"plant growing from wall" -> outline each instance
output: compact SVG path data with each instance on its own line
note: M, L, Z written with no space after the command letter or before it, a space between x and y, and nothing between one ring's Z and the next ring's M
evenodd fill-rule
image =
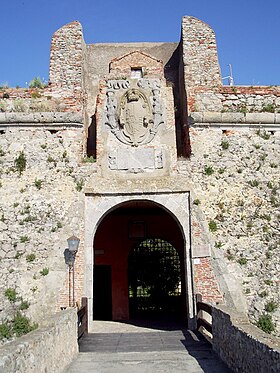
M204 170L205 175L209 176L213 174L214 172L214 168L213 170L212 166L206 166L205 165Z
M272 316L268 314L264 314L259 317L256 326L265 332L269 334L275 330L275 326L272 321Z
M82 191L84 184L84 180L80 179L82 180L76 180L76 189L78 192Z
M268 302L265 306L265 311L270 312L274 312L277 308L278 306L276 302L272 301Z
M30 81L29 86L29 88L33 89L35 88L42 89L46 87L46 85L44 81L43 81L39 76L34 78Z
M6 322L1 324L0 325L0 339L7 339L12 337L12 331L10 325Z
M201 204L201 201L199 199L195 199L193 202L193 204L197 206Z
M20 237L20 242L23 243L29 242L29 237L26 235Z
M262 110L263 112L267 112L274 113L275 111L275 105L270 103L271 104L263 105Z
M246 258L240 258L238 261L239 264L242 265L246 265L248 261Z
M23 151L21 151L18 157L14 160L14 164L16 169L19 173L21 176L22 172L26 169L26 159L25 155Z
M40 271L40 273L43 277L44 276L48 275L49 271L49 268L46 267L44 268Z
M34 330L38 327L38 324L32 324L30 320L30 319L23 315L18 311L13 319L11 323L12 329L12 331L17 335L15 336L19 337L30 332Z
M10 302L15 303L15 302L17 298L17 294L15 289L11 288L7 288L4 293L5 296Z
M36 259L36 255L33 253L29 254L26 256L26 261L28 262L32 262Z
M216 232L218 228L216 222L214 220L210 220L209 225L208 223L209 229L211 232Z
M42 181L43 180L39 179L36 178L34 183L36 188L39 190L41 189L42 185Z

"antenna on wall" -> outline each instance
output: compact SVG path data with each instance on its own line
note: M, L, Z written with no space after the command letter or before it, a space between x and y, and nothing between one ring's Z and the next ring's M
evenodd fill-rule
M230 64L228 64L230 71L230 75L223 78L222 79L222 80L227 79L228 79L228 84L231 86L235 85L234 84L233 76L232 71L232 65Z

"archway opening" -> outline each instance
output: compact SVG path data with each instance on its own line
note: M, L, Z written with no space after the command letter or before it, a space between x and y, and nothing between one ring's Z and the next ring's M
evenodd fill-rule
M180 316L181 304L181 268L179 255L177 251L171 244L164 240L157 238L148 238L135 246L131 251L128 258L129 305L129 313L132 318L149 318L176 317Z
M94 239L93 319L104 320L130 320L138 318L147 318L187 319L185 252L185 241L179 225L171 213L155 202L144 200L133 200L117 206L104 217L99 224Z

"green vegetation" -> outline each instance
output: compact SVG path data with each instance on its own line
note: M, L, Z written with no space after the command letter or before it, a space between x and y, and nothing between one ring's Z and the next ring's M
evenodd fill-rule
M19 155L14 161L15 166L16 170L19 172L20 176L22 173L26 168L26 158L23 151L21 151Z
M30 305L29 304L27 301L22 301L19 307L20 310L24 310L28 309Z
M82 191L84 184L84 180L76 180L76 189L78 192Z
M92 156L87 156L83 158L82 157L82 162L87 163L95 163L96 161L96 159Z
M31 324L31 321L27 317L23 315L18 311L15 316L11 323L12 329L12 331L17 335L15 336L19 337L30 332L34 330L38 327L38 324Z
M227 149L229 148L229 142L226 140L222 140L221 145L222 149L226 150Z
M263 291L258 294L261 298L262 298L266 297L268 294L268 292L267 291Z
M5 296L10 302L15 303L17 296L16 290L12 288L7 288L5 291L4 296L5 294Z
M277 308L278 306L276 302L272 301L268 302L265 306L265 311L270 312L274 312Z
M268 105L264 105L262 108L263 113L264 112L268 112L273 113L275 112L275 105L271 104L266 104Z
M23 243L29 242L29 237L25 235L20 237L20 242Z
M49 273L49 268L46 267L44 268L40 271L40 273L43 277L44 276L48 275Z
M251 180L248 182L250 186L254 187L258 187L259 186L259 182L256 180Z
M261 137L262 139L267 140L270 138L270 134L268 133L264 130L262 132L260 129L257 131L257 135Z
M42 185L42 181L43 180L39 179L36 178L34 183L36 188L39 190L41 189Z
M248 261L247 259L242 257L242 258L239 259L238 262L240 265L246 265Z
M193 202L193 204L198 206L199 204L200 206L201 202L199 199L195 199Z
M26 256L26 261L28 262L32 262L36 259L36 255L33 253L29 254Z
M209 176L213 174L214 172L214 168L213 170L212 166L206 166L205 165L204 170L205 175Z
M0 325L0 339L9 338L12 336L12 331L10 325L6 322L1 324Z
M46 87L46 85L44 81L39 77L36 77L32 79L29 84L29 88L33 89L35 88L42 89Z
M275 330L275 326L272 321L272 316L268 314L264 314L259 317L256 326L265 332L269 334L273 331Z
M0 145L0 157L4 156L5 154L5 153Z
M218 241L214 243L216 244L214 245L216 249L217 248L223 248L221 247L225 245L220 241Z
M212 232L216 232L218 228L216 222L214 220L210 220L209 224L208 225L210 231Z

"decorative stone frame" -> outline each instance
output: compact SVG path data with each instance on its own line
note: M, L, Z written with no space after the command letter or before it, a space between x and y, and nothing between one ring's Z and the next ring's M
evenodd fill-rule
M93 244L95 234L99 225L105 216L113 210L122 204L133 200L154 202L171 214L178 224L181 230L184 242L184 267L186 286L186 298L188 325L190 329L194 328L194 305L193 282L193 274L191 261L190 238L190 215L189 192L183 190L182 192L142 193L144 194L132 193L86 193L85 204L85 281L84 288L85 296L88 297L89 305L89 331L93 331L93 283L94 253Z

